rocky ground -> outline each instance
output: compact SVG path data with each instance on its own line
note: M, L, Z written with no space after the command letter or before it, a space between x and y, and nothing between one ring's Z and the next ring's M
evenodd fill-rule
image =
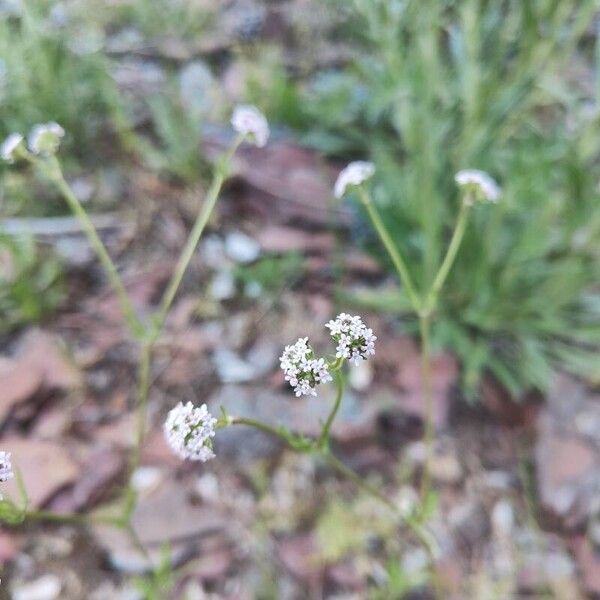
M337 168L291 142L285 132L278 132L265 150L243 149L236 160L234 182L228 186L158 345L153 365L147 442L134 481L141 498L133 526L157 563L168 546L174 566L172 592L145 597L202 598L393 598L392 580L401 579L412 590L406 598L431 598L422 583L427 556L407 532L397 529L386 510L309 457L294 455L263 434L242 428L217 434L217 459L205 465L182 463L166 448L160 428L166 412L178 401L201 403L313 433L331 403L331 392L299 401L286 388L277 361L283 345L307 334L322 347L328 342L323 324L346 306L338 292L391 285L385 273L351 241L352 209L331 205L329 192ZM446 599L600 598L600 396L580 382L557 373L549 398L525 398L517 405L491 382L485 383L478 403L469 405L458 393L459 367L450 356L437 354L434 363L437 444L432 476L440 499L429 526L442 547L436 576ZM25 328L5 338L0 359L0 441L23 473L33 508L85 512L110 505L123 482L135 430L133 409L137 346L129 340L116 303L75 221L14 219L2 226L32 230L68 261L68 297L57 316L39 328ZM365 319L379 336L376 359L351 373L350 385L333 432L337 454L401 505L415 496L423 457L420 355L402 322L368 313ZM142 598L139 577L148 571L148 560L122 534L108 528L39 524L0 529L1 599L32 600L130 600ZM95 200L100 230L140 311L150 312L156 304L204 191L201 185L187 192L138 166L80 175L71 182L82 199ZM200 43L166 37L149 40L131 27L106 38L107 51L119 58L115 77L135 101L165 84L164 62L176 62L184 101L196 101L222 87L231 98L246 66L232 60L217 85L205 61L231 49L233 38L252 34L252 26L273 41L295 26L317 41L322 22L301 2L227 2L217 28ZM227 129L208 128L203 139L203 156L212 161L227 141ZM315 63L334 64L347 54L345 47L307 44ZM301 48L288 45L286 61L305 61ZM13 484L7 484L5 494L17 494ZM140 105L139 124L147 117Z
M177 571L174 598L325 597L363 598L385 583L387 562L393 556L417 582L427 557L409 535L396 530L385 511L310 458L295 456L266 435L242 428L218 433L216 460L206 465L180 463L166 447L159 427L167 410L178 401L208 402L209 406L314 433L332 398L326 390L319 398L295 399L285 385L276 360L284 344L304 334L326 345L325 323L340 307L335 290L389 285L373 260L356 249L346 252L342 273L332 271L347 212L336 215L336 236L328 226L327 176L309 152L283 143L278 148L242 151L236 183L227 189L210 232L204 240L157 350L152 372L149 433L135 482L142 499L134 518L135 528L157 561L168 542ZM449 598L584 597L600 593L600 561L594 550L600 542L599 397L575 380L558 374L549 397L515 403L488 382L479 404L471 406L457 395L458 367L450 356L437 355L434 362L437 448L433 471L440 504L429 526L443 548L437 571ZM134 430L133 399L136 347L127 338L117 307L91 255L83 253L69 269L70 299L62 312L46 326L23 331L9 340L0 364L0 413L3 447L10 449L23 474L33 506L60 511L87 511L110 502L123 479ZM419 350L398 323L376 314L365 316L380 338L374 362L351 372L351 385L333 431L338 454L399 502L414 495L422 455ZM0 554L5 565L1 593L11 598L139 598L131 580L149 566L127 537L105 527L30 525L1 531ZM174 262L174 251L186 228L186 218L171 202L179 194L144 172L132 176L128 193L145 197L145 207L136 218L116 218L103 235L122 265L127 285L141 311L151 310ZM236 268L298 250L306 259L304 270L261 293L235 275ZM52 243L84 245L79 233L55 236ZM305 178L303 187L272 185L284 171L289 179ZM272 176L253 166L268 164Z

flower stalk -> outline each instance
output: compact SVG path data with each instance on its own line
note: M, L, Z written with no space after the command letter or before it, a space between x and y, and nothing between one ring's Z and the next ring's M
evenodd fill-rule
M269 134L268 122L255 107L241 106L234 111L232 125L236 132L236 137L228 150L215 167L213 179L206 198L187 239L170 280L163 295L157 314L147 324L137 313L115 265L87 213L65 179L59 161L55 156L65 132L57 123L48 123L35 126L29 137L29 148L26 147L24 135L12 133L0 147L0 156L10 164L23 159L36 167L54 184L81 225L117 296L121 310L132 336L140 342L140 356L136 389L136 408L137 416L136 437L129 461L127 484L123 492L123 513L116 517L109 517L71 513L65 514L48 511L28 511L26 490L17 471L17 478L23 498L23 509L8 501L1 501L6 519L15 524L27 519L76 524L104 523L128 531L134 543L145 554L144 549L131 526L131 518L137 504L137 495L132 485L132 477L140 462L147 417L147 405L151 381L151 366L153 346L161 333L169 311L203 233L215 207L224 183L230 174L232 157L242 142L249 141L260 146L265 145ZM9 454L5 453L10 471ZM208 456L208 449L204 448L203 455ZM11 471L5 477L13 476Z
M419 321L419 333L421 345L422 390L424 403L424 438L426 455L421 484L421 497L423 501L429 494L431 483L430 475L435 433L431 364L431 327L440 294L455 261L467 227L470 208L478 201L496 203L501 195L501 190L494 180L486 173L478 170L460 170L455 176L455 181L462 191L462 199L459 212L446 253L428 290L422 294L417 291L405 260L384 224L366 186L366 182L372 177L375 171L374 166L369 163L358 162L349 164L340 174L335 189L335 196L341 198L349 187L355 187L372 224L388 254L394 266L400 281L406 290L413 310Z

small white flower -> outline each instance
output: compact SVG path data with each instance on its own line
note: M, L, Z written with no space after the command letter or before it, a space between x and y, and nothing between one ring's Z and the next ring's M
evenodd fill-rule
M64 129L58 124L53 121L48 123L35 125L31 131L28 139L29 147L32 153L40 155L50 155L55 154L59 146L61 138L65 135Z
M255 106L249 105L240 105L235 108L231 119L231 123L234 129L239 133L245 135L249 135L256 146L261 147L266 145L270 133L268 121L263 113L258 110Z
M500 199L501 193L501 189L491 176L483 171L471 169L458 171L455 176L455 182L460 186L475 193L477 199L479 199L495 203ZM472 204L473 200L468 194L465 201Z
M339 174L334 187L334 194L337 199L341 198L345 193L349 186L356 186L361 184L373 176L375 172L375 168L372 163L364 161L356 161L347 165Z
M297 397L304 395L317 395L315 388L319 384L331 381L331 377L328 366L325 360L321 358L315 358L314 352L308 343L308 338L299 338L295 344L286 346L280 360L281 367L285 375L285 380L289 382Z
M373 333L372 329L368 328L363 322L360 316L354 316L344 313L342 313L325 325L330 331L331 335L337 344L336 353L337 358L347 359L355 364L359 364L362 360L366 360L370 355L374 355L375 351L374 346L377 338Z
M24 139L22 135L18 133L12 133L4 141L0 149L0 154L3 160L13 164L18 157L18 153L19 149L24 149Z
M169 412L164 425L164 431L167 442L173 451L183 459L205 462L215 456L213 450L212 439L215 435L215 427L217 420L208 411L206 404L196 407L190 402L185 405L181 402Z
M4 451L0 451L0 482L5 482L14 477L10 458L11 454Z

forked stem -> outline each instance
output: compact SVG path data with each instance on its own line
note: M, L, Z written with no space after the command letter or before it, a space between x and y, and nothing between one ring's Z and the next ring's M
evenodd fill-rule
M453 233L447 251L429 292L427 299L426 308L431 311L435 309L437 298L442 289L444 284L453 265L457 254L463 239L468 221L469 211L471 204L464 199L462 203Z
M386 249L392 261L400 279L406 288L413 310L417 313L422 307L422 301L414 285L407 265L402 255L397 246L392 239L384 224L378 211L373 202L367 189L361 185L358 189L361 200L379 237Z
M225 156L216 167L212 182L201 210L198 215L177 263L176 267L162 297L159 310L154 325L154 338L158 337L161 331L168 313L202 235L209 221L230 168L230 162L235 152L244 139L244 135L238 135Z

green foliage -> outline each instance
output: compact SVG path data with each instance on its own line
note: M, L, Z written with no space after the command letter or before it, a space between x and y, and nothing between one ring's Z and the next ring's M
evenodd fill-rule
M101 33L86 28L84 23L60 25L52 20L52 3L41 0L28 0L20 4L22 11L18 17L0 16L0 102L2 114L0 121L0 135L2 139L13 131L27 133L33 124L53 120L60 123L69 134L67 141L77 140L76 152L82 157L96 146L99 139L105 136L107 121L125 138L128 134L115 83L110 75L106 58L99 50L100 42L94 43L94 35Z
M292 285L304 276L304 261L301 255L295 252L291 252L280 256L266 256L252 265L237 266L234 271L235 278L246 286L246 290L251 291L253 287L268 296L276 295L286 286Z
M61 264L53 257L40 255L32 238L14 238L7 236L0 236L0 333L4 333L22 324L39 321L55 309L63 297Z
M125 0L114 7L114 19L123 24L138 28L148 37L162 37L169 35L176 39L195 39L204 34L211 23L213 16L209 10L207 4L190 0ZM102 3L101 8L105 8L106 4Z
M372 591L368 597L372 600L401 600L407 597L409 592L426 584L428 580L428 575L426 572L408 573L404 570L400 561L390 559L386 566L387 581L384 585L377 589Z
M175 583L175 573L172 566L171 550L169 545L165 544L161 549L161 553L160 560L155 569L149 575L142 577L135 577L134 584L141 594L144 600L162 600L168 598L174 587Z
M305 136L325 152L372 159L379 167L372 190L386 224L410 264L412 274L421 289L427 289L439 265L458 210L458 194L452 175L462 167L488 170L504 187L502 203L495 207L476 207L445 289L434 330L436 345L452 349L462 360L467 389L474 390L483 372L492 372L515 396L530 388L546 389L552 367L559 366L600 382L600 299L594 289L600 277L598 189L600 145L598 103L593 89L592 54L586 32L597 6L594 0L550 0L489 2L484 0L357 0L350 2L329 2L348 15L342 33L361 41L357 59L342 71L321 74L305 92L301 107L315 125ZM363 293L361 299L374 308L404 314L407 300L402 293L385 296ZM391 270L390 262L374 236L369 246Z
M397 523L394 517L375 500L364 495L350 504L337 500L331 501L320 516L316 528L316 532L318 540L319 554L315 559L327 563L334 563L353 553L365 551L368 546L368 542L375 536L383 538L389 538L395 535Z
M189 183L196 182L201 176L204 170L205 164L201 159L200 151L201 137L201 125L198 119L186 112L180 104L175 101L175 95L171 93L166 93L153 98L149 102L153 125L153 132L157 138L158 144L154 144L147 138L140 137L138 147L147 165L154 170L167 173L184 182Z

